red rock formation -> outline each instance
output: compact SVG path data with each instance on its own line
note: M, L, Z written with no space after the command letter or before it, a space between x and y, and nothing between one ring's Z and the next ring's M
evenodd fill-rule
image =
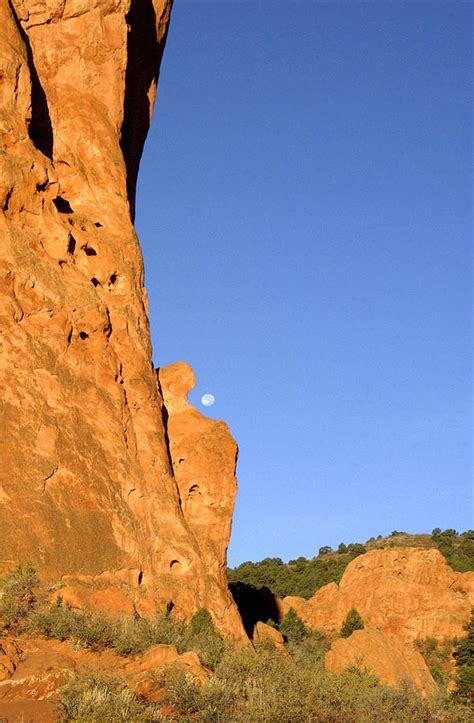
M152 363L141 253L132 223L137 169L153 107L159 64L166 36L172 0L3 0L0 6L0 240L0 530L0 570L10 569L17 561L32 560L45 580L55 584L68 575L67 584L93 587L97 581L121 586L142 609L175 605L188 618L200 605L211 609L219 629L242 637L241 621L226 588L224 571L226 538L215 545L216 530L190 520L188 496L182 500L171 462L160 390ZM218 530L228 535L236 481L232 477ZM223 457L232 446L227 439L220 453Z
M422 656L413 646L374 628L367 628L363 630L356 630L350 637L336 640L332 645L325 657L325 664L328 670L338 672L349 666L354 665L375 674L381 683L398 687L404 680L414 683L420 692L424 695L434 694L438 689Z
M434 637L440 639L452 638L464 635L463 626L468 620L474 600L474 572L459 573L452 570L440 552L436 549L396 548L371 551L358 557L347 566L339 585L331 583L318 590L308 601L297 597L286 597L280 604L282 615L292 606L307 625L330 630L340 630L342 623L350 609L355 607L362 617L366 626L371 626L406 641L412 641L418 638Z

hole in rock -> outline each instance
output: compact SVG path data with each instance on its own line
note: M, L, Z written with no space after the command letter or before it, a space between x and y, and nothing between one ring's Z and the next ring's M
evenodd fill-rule
M110 285L114 285L116 283L118 276L117 278L117 274L113 273L110 277L109 282Z
M175 606L174 602L173 601L169 601L166 606L166 614L169 615L172 611Z
M61 213L68 214L73 213L73 209L68 201L59 195L52 200L57 209Z
M93 287L101 286L101 284L99 280L96 278L94 276L91 280L91 283L95 286Z
M185 460L185 458L181 457L180 457L178 461L178 464L182 464Z
M81 248L85 253L88 256L95 256L97 255L97 251L93 248L89 246L87 245L89 244L84 244Z
M42 183L37 183L36 186L37 191L44 191L47 187L49 185L49 181L48 179Z
M61 268L62 267L64 266L66 262L63 260L59 260L59 264Z
M94 225L95 227L99 228L104 227L102 226L104 225L99 222L95 222Z
M89 334L87 332L83 331L82 330L79 334L79 337L83 340L87 340L85 339L89 338Z
M72 339L73 332L72 328L71 328L68 334L67 341L68 344L70 344Z
M182 566L180 562L177 560L172 560L170 564L170 570L171 570L175 572L179 571Z
M198 484L193 484L190 488L188 494L188 499L195 498L198 496L202 496L201 495L200 489Z
M143 571L140 571L138 577L138 585L141 585L143 580Z
M69 233L68 245L67 252L72 255L75 251L76 245L76 241L73 235Z

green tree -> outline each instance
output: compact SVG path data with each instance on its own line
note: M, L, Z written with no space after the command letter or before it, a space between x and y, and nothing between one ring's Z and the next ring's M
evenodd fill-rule
M456 660L456 664L460 669L456 684L456 688L453 694L453 697L465 703L474 704L474 608L472 608L470 621L464 627L467 634L458 644L453 654Z
M329 554L333 552L332 548L329 546L323 546L319 548L319 556L324 556Z
M298 643L303 641L307 635L307 631L303 622L299 617L294 609L290 608L283 618L280 624L280 631L285 637L288 642Z
M337 550L338 554L343 554L347 552L347 546L343 543L341 542L338 547Z
M343 638L347 638L356 630L364 629L364 624L362 619L360 615L356 609L352 608L348 613L341 627L341 635Z

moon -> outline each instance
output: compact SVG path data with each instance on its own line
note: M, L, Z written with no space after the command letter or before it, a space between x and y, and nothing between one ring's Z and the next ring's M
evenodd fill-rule
M214 395L207 393L202 396L201 401L202 405L203 405L207 407L211 406L215 403L215 399Z

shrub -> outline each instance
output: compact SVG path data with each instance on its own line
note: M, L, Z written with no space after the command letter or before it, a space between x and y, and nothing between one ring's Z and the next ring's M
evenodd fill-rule
M453 698L471 705L474 704L474 607L471 612L471 616L470 621L463 627L468 634L457 644L454 654L457 666L460 670L456 683L456 687L453 693Z
M213 677L200 688L185 673L171 672L167 685L169 700L181 715L176 719L206 722L245 723L271 723L279 721L286 723L317 721L321 723L378 723L383 720L392 723L410 723L415 720L424 723L469 721L462 707L454 705L448 709L440 702L423 700L408 686L395 690L378 684L374 676L355 670L347 670L341 673L328 673L320 663L297 663L263 646L257 646L256 651L247 648L225 653Z
M288 648L294 659L299 664L306 665L323 664L326 652L330 649L330 640L324 631L317 629L306 630L306 637L298 643L288 643Z
M204 665L214 670L223 655L225 646L222 638L216 631L209 611L205 609L200 609L195 613L190 622L188 632L185 638L185 644L187 648L195 651Z
M162 719L154 706L145 706L119 678L99 676L88 673L84 673L74 677L64 686L60 689L58 707L62 720L78 723L126 723L150 720L158 721Z
M364 624L362 619L360 615L356 609L352 608L348 613L341 627L341 637L347 638L356 630L364 629Z
M9 627L23 619L33 610L37 600L37 596L35 590L39 584L39 580L35 569L31 563L28 562L24 564L20 564L8 575L3 579L3 591L0 606L0 616L3 620L5 626Z
M279 627L280 631L289 643L298 643L304 640L307 635L306 627L293 608L290 608L283 618Z

